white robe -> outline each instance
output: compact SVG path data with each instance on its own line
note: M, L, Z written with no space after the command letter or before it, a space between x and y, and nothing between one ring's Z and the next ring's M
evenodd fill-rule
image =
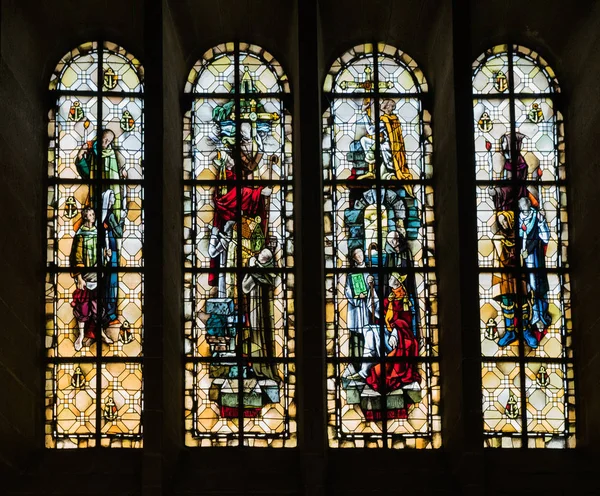
M379 318L379 300L376 291L371 289L367 281L370 274L363 273L366 289L367 287L367 296L362 298L356 297L353 295L351 279L351 274L347 275L345 290L345 296L348 302L347 313L347 325L350 332L363 334L366 327L375 319ZM366 267L363 263L362 267Z

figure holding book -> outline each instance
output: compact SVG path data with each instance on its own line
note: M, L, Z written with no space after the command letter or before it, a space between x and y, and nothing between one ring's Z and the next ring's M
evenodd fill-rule
M355 364L360 367L361 360L363 353L365 328L369 326L376 325L379 318L379 300L375 288L375 280L373 276L365 270L348 274L345 289L345 295L348 302L347 317L347 323L350 334L350 357L358 359ZM352 253L352 263L354 268L361 269L366 269L364 251L360 248L356 248Z

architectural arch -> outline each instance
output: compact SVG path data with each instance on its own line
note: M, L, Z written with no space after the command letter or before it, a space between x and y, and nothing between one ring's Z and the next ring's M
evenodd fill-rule
M430 115L423 97L428 91L427 81L416 63L405 53L389 45L365 43L348 50L333 63L324 83L325 98L328 106L323 115L323 144L325 268L329 442L331 447L357 447L432 448L441 446L439 399L438 335L436 308L437 294L435 259ZM366 239L366 230L378 233L376 241Z
M143 246L144 240L144 70L138 59L118 45L105 41L82 43L63 57L52 74L49 87L53 104L49 113L48 134L47 249L45 346L47 355L46 374L46 446L59 448L108 447L140 447L142 443L142 419L143 397L142 387L144 264Z
M289 81L280 64L263 48L247 43L225 43L208 50L191 71L185 88L189 109L184 118L184 330L186 345L185 397L186 405L186 444L190 446L255 446L290 447L296 444L294 336L294 245L292 128Z
M482 364L484 433L485 445L491 447L561 448L575 446L575 408L570 292L571 288L568 267L568 229L564 127L559 85L553 70L538 52L519 45L504 44L491 47L473 63L473 97L480 317Z

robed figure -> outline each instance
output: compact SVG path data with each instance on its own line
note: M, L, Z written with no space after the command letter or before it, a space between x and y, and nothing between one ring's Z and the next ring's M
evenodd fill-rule
M113 183L103 187L101 199L98 203L102 209L101 221L104 235L99 239L101 251L104 258L104 266L109 268L103 280L104 291L101 302L108 326L120 325L117 314L118 298L118 275L116 269L119 265L120 254L125 228L125 219L127 215L127 209L126 186L119 184ZM127 178L127 170L119 164L114 146L115 138L114 132L109 129L104 129L99 145L98 138L85 143L78 153L76 161L77 170L82 179L93 180L98 173L102 179L115 181ZM90 196L87 200L87 206L95 205L95 200Z
M276 381L280 380L276 365L270 361L275 358L274 290L276 281L276 274L261 271L247 273L242 280L242 291L245 295L246 301L246 319L249 324L242 337L242 351L248 357L255 375L259 379L270 379ZM251 257L247 266L262 269L275 267L273 254L268 248L264 248L256 257ZM259 358L262 360L254 362L252 358Z
M81 178L87 180L95 178L95 174L100 173L102 179L114 180L127 179L127 172L124 166L119 165L114 147L115 134L112 130L108 129L103 131L101 141L101 156L99 156L99 149L98 140L87 141L78 153L76 163L77 170ZM106 187L114 192L114 209L117 221L120 221L124 198L122 191L123 186L116 184L112 184Z
M418 354L418 342L413 332L413 314L411 310L411 302L403 282L405 277L394 271L389 278L390 293L383 301L384 316L383 347L381 343L381 332L378 325L365 329L365 343L363 355L366 358L379 358L383 353L391 358L416 358ZM420 380L417 363L403 361L383 363L375 363L371 361L364 361L358 374L365 379L367 384L376 391L384 391L388 393L407 386L418 384Z
M111 339L105 334L103 327L107 322L105 308L99 303L98 292L98 274L96 270L98 251L98 237L95 212L90 206L82 208L82 223L74 237L70 255L71 275L74 279L76 287L71 304L78 329L78 335L74 344L75 351L80 351L83 346L83 339L97 339L98 327L105 342L112 343Z
M503 180L517 179L518 183L499 186L489 186L488 192L494 204L496 236L495 241L498 265L509 270L500 273L496 278L494 289L494 298L500 305L504 321L505 332L498 341L498 346L505 347L517 341L519 325L522 329L523 340L532 348L536 348L541 336L532 320L532 310L536 305L533 297L529 294L525 279L515 271L520 267L519 258L521 251L517 241L517 232L521 232L522 222L515 217L523 204L533 208L539 206L538 198L528 188L524 182L528 179L528 166L522 153L524 134L515 133L515 144L516 160L513 160L509 133L501 137L501 147L504 157ZM538 177L541 173L539 167L536 173ZM541 313L534 310L536 316ZM539 286L543 288L543 281Z
M532 310L528 327L524 329L524 337L528 345L532 348L537 348L539 342L551 324L551 317L548 310L549 306L547 295L549 288L546 272L544 271L546 250L550 239L550 230L542 210L533 207L529 198L524 198L519 201L520 212L519 217L519 235L521 243L521 249L520 253L526 267L533 270L528 271L528 284L530 305Z
M212 120L215 125L211 139L216 149L213 161L217 173L215 177L223 183L213 189L214 212L208 246L211 271L208 277L209 285L217 288L214 300L219 299L230 309L223 318L223 333L229 341L226 350L219 351L220 356L233 356L236 351L234 340L238 342L244 356L248 358L249 367L243 371L244 377L275 381L280 381L276 365L267 362L275 358L274 292L276 281L276 275L263 269L276 267L274 254L268 238L269 204L272 186L251 186L237 184L238 174L244 179L253 174L262 162L264 151L263 139L271 129L269 121L274 119L273 114L265 113L263 105L253 99L240 101L239 115L236 122L234 102L228 102L213 109ZM242 279L240 295L232 273L218 270L239 265L238 255L241 255L241 266L249 269ZM235 150L237 127L239 125L239 169L236 169ZM241 310L241 322L238 321L233 305L237 299ZM236 321L240 328L240 334L236 336ZM237 374L236 367L230 374Z
M213 120L217 128L215 143L221 149L217 152L214 163L218 171L218 180L229 181L227 186L214 188L214 215L209 244L210 268L217 269L231 266L235 263L234 236L233 231L236 227L236 218L239 210L246 219L257 219L262 233L267 233L268 215L266 201L273 189L267 186L259 186L255 187L243 186L239 189L239 198L240 204L238 209L238 191L235 186L236 179L235 164L232 155L233 145L235 141L236 127L233 112L233 102L229 102L213 109ZM241 169L245 177L255 171L262 157L262 142L256 143L261 140L259 133L250 133L243 125L240 131L242 136L241 157ZM212 272L209 276L209 285L219 287L219 297L233 296L227 293L226 275ZM261 132L267 131L259 122L258 126ZM238 235L237 243L241 237Z
M116 269L119 265L119 253L124 231L124 216L120 218L120 212L115 209L116 199L113 189L107 189L102 196L102 221L104 230L103 249L102 251L105 258L105 266L109 269L105 276L104 281L104 303L108 319L109 325L116 325L120 324L117 314L118 298L118 274L116 270L109 270Z
M384 256L385 266L391 269L401 269L413 266L413 258L405 234L398 229L387 232L384 250ZM404 276L403 284L406 289L410 304L412 315L412 326L413 334L418 338L418 301L416 297L416 283L414 273L409 273ZM384 274L384 286L389 286L390 274Z
M528 189L524 182L528 179L528 165L522 153L523 143L526 136L517 132L515 135L515 141L516 163L513 159L510 142L510 135L506 134L501 137L500 143L504 159L503 171L501 179L506 180L516 180L518 185L511 184L489 188L489 193L493 200L497 212L511 210L516 212L518 201L522 198L529 198L534 206L538 207L538 200ZM536 174L541 174L540 168L538 168Z
M394 112L397 104L391 99L383 99L380 104L380 121L376 127L372 119L372 99L365 99L362 109L364 113L367 134L359 139L365 154L365 159L369 168L369 172L358 179L375 178L374 170L375 164L376 138L379 137L379 147L382 158L381 179L409 180L413 178L407 166L405 144L399 118ZM412 188L407 186L407 193L412 196Z
M379 316L379 299L375 287L375 281L373 276L367 272L354 272L347 275L345 289L345 296L347 300L347 326L350 333L350 355L354 360L355 368L360 367L365 341L365 335L370 328L378 328L377 323ZM366 269L364 252L360 247L352 251L352 266L359 269Z

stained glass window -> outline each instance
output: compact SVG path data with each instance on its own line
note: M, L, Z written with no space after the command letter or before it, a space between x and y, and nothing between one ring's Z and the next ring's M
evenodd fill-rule
M396 48L384 44L355 46L335 61L326 77L324 89L328 107L323 116L324 229L326 310L327 398L329 441L330 447L436 448L441 446L437 308L437 285L435 273L434 220L431 158L432 146L430 115L426 107L427 81L414 60Z
M143 132L143 69L138 60L119 46L108 42L89 42L79 46L65 55L56 67L50 81L51 105L48 130L47 253L45 329L46 365L46 446L58 448L117 447L142 447L142 394L143 276L143 246L144 224L143 199L144 149Z
M485 447L565 448L575 446L574 378L571 339L570 281L568 271L568 220L566 208L566 172L563 116L560 109L560 88L553 71L538 53L519 45L498 45L483 53L473 64L473 94L480 317L480 334L482 357L483 411Z
M294 338L294 248L292 134L288 80L279 63L264 49L248 43L226 43L209 49L191 70L185 89L189 107L184 119L184 300L186 445L191 446L222 446L289 447L296 446Z

